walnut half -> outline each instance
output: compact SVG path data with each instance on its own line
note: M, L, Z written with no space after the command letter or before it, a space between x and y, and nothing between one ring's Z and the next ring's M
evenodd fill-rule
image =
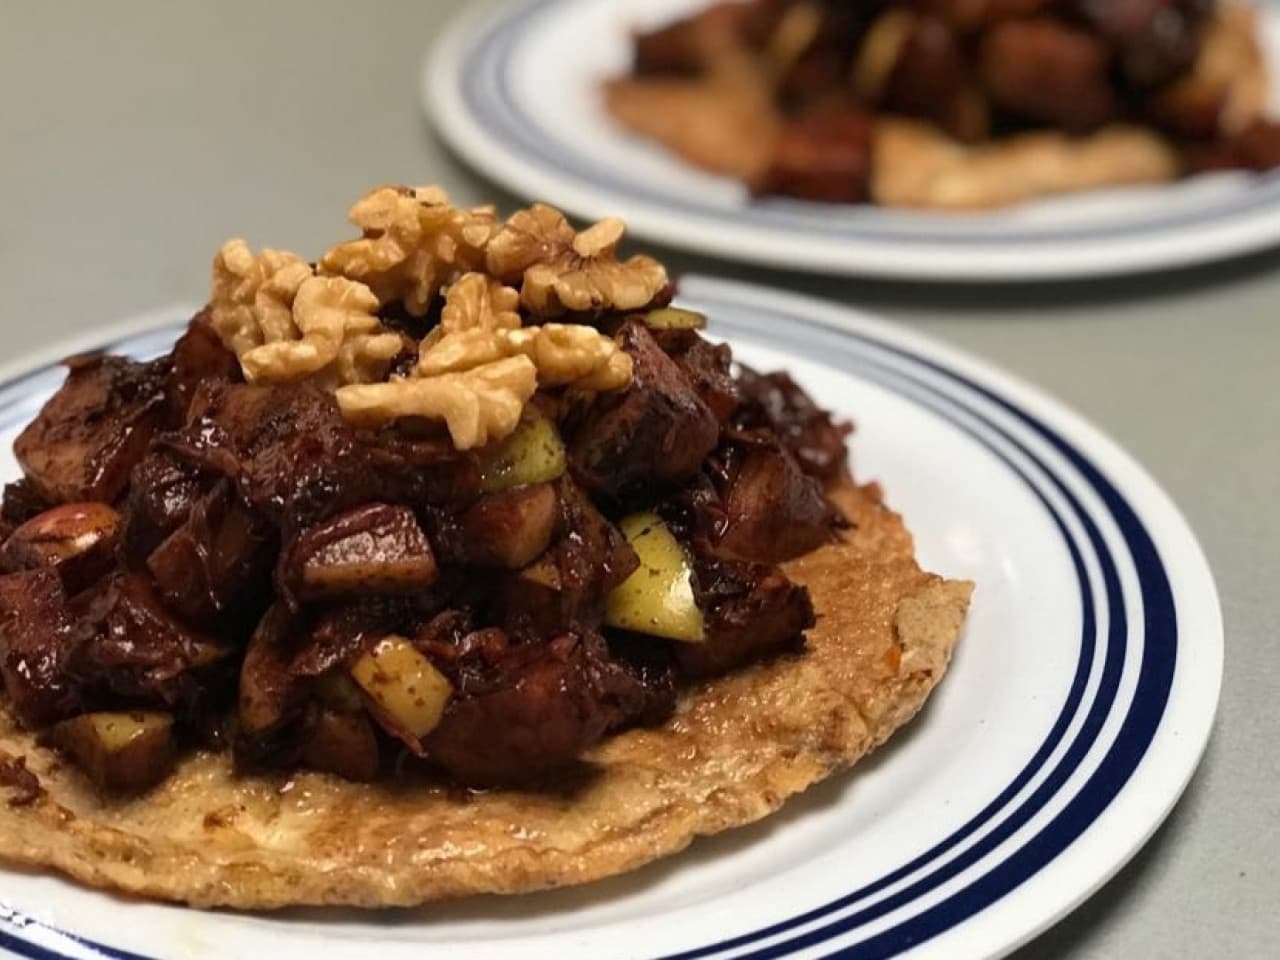
M552 323L522 328L515 310L517 291L476 273L467 274L447 290L440 326L423 342L415 375L425 377L466 370L500 358L524 355L535 364L540 385L572 385L583 389L610 390L626 386L632 378L631 358L611 339L590 326Z
M236 353L248 382L285 382L322 374L336 383L356 383L382 379L404 344L399 336L383 329L376 315L377 299L365 285L340 277L315 277L307 264L293 254L268 249L256 257L242 240L232 240L223 246L214 261L210 321L226 346Z
M520 356L501 359L465 371L424 378L397 378L385 383L345 386L336 391L336 400L344 416L356 424L377 425L399 418L418 417L444 421L458 450L472 449L508 436L514 431L525 405L537 388L537 370L528 358Z
M361 281L371 288L382 305L399 300L411 316L425 316L440 288L464 272L482 265L485 246L498 228L495 213L491 207L457 208L450 205L447 194L438 187L384 186L369 192L349 210L349 219L364 232L361 238L336 245L326 252L319 262L319 272Z
M240 355L267 342L295 337L298 331L292 321L292 301L301 283L312 274L309 266L298 256L287 251L265 249L255 256L244 240L236 238L223 243L213 261L210 308L210 322L228 349Z
M611 309L630 310L647 306L669 282L664 267L652 258L639 254L619 263L616 248L624 233L624 222L615 218L606 219L577 234L560 211L542 204L535 204L528 209L515 213L487 245L486 260L488 272L508 283L521 283L521 303L536 316L552 317L571 312L582 313Z

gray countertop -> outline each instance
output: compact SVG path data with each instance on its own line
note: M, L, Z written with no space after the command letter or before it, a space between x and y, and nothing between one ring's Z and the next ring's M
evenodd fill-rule
M451 159L422 118L416 98L417 70L425 45L460 0L173 3L139 0L24 3L10 0L0 8L0 318L5 340L0 362L143 309L205 296L210 255L225 237L242 234L257 243L316 252L342 229L346 205L370 185L385 182L440 182L461 201L515 203ZM863 306L1002 364L1077 408L1128 448L1172 494L1201 538L1219 582L1227 630L1227 669L1217 727L1200 770L1166 825L1123 872L1071 917L1027 947L1018 957L1262 957L1280 946L1280 684L1280 433L1279 251L1171 275L1079 284L965 288L830 280L751 270L752 279ZM747 271L670 253L674 267L735 276Z

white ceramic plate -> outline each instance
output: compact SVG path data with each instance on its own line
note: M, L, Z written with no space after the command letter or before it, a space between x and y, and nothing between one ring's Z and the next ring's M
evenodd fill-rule
M708 0L513 0L500 4L475 4L434 43L422 71L422 96L441 134L465 159L494 180L527 197L557 204L586 219L621 215L635 234L672 246L762 265L840 274L929 279L998 280L1095 276L1199 263L1263 248L1280 241L1280 175L1213 174L1170 185L1107 190L1044 201L994 213L940 214L774 199L752 202L738 182L701 172L612 123L598 93L600 80L626 71L630 61L629 29L666 21ZM1280 13L1268 5L1265 34L1269 57L1280 69Z
M1003 954L1071 909L1126 862L1165 816L1192 773L1210 730L1222 668L1222 627L1212 578L1191 532L1167 497L1129 457L1082 420L1035 390L947 347L849 310L751 287L690 277L681 302L709 312L715 333L735 342L739 356L757 367L788 367L821 403L858 420L852 455L857 476L882 480L891 504L905 513L927 568L978 582L972 612L950 673L921 716L872 759L804 795L759 825L698 843L684 854L621 878L574 890L378 914L303 911L265 918L124 901L37 873L0 872L0 947L28 958L329 957L561 960L761 960L766 957L983 957ZM18 472L7 452L12 438L61 380L60 369L30 366L0 386L0 466L6 479ZM172 310L97 343L146 356L167 349L186 310Z

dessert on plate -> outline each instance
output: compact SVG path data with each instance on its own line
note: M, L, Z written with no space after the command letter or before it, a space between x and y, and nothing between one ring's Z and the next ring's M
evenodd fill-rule
M299 904L406 905L482 892L514 893L590 880L637 867L705 835L754 820L874 748L914 715L945 671L972 588L920 570L904 526L873 484L854 484L845 451L851 427L822 410L786 373L753 372L702 333L708 317L672 304L674 286L657 260L617 254L624 226L610 219L581 230L541 203L501 220L491 207L458 208L437 188L379 187L350 210L360 233L315 260L230 240L215 255L210 298L166 355L145 359L95 354L69 358L65 381L13 444L23 475L6 486L0 511L0 858L53 869L94 885L197 905L263 909Z
M757 195L782 195L816 201L957 210L999 207L1061 193L1128 184L1161 183L1213 169L1269 170L1280 164L1280 127L1267 119L1269 79L1257 11L1232 0L730 0L716 3L685 19L634 35L633 69L605 83L605 104L616 121L703 169L740 179Z

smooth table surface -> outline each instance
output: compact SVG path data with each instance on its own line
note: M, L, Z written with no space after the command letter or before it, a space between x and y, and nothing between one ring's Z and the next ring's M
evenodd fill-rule
M467 172L440 144L418 111L417 73L426 44L460 0L172 3L144 0L21 3L5 0L0 15L0 363L151 307L206 296L211 255L229 235L313 254L348 233L344 209L368 187L385 182L440 182L461 202L499 201L508 210L516 201ZM1280 566L1280 251L1178 274L1069 285L965 288L831 280L740 268L671 253L668 265L799 289L884 314L1005 366L1076 407L1131 451L1176 499L1205 546L1222 594L1227 634L1227 668L1217 726L1201 768L1165 827L1119 876L1064 922L1023 949L1017 957L1259 957L1280 954Z

